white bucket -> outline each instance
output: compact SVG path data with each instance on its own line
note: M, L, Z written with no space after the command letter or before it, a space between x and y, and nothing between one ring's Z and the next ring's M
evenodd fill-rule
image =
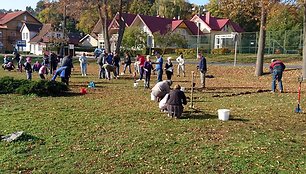
M225 121L229 120L230 110L228 109L218 109L218 116L219 120Z

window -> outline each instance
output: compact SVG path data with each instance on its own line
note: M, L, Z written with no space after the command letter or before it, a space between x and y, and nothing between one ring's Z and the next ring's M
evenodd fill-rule
M28 33L25 33L26 36L24 40L28 40L29 38L28 37Z
M24 21L27 21L27 17L28 16L24 15Z
M61 37L61 34L59 33L58 32L56 37L59 38Z
M0 39L2 36L2 32L0 30Z

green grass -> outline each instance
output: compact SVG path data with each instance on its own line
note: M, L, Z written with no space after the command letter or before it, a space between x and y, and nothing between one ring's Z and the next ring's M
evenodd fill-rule
M257 89L269 89L270 77L266 76L259 78L253 76L248 68L219 67L215 66L209 67L209 73L216 77L207 81L208 89L202 92L196 90L195 97L195 106L198 111L185 108L184 119L170 119L158 110L157 103L150 101L150 91L140 88L136 89L132 88L133 81L125 78L111 81L100 80L96 78L96 65L91 65L89 77L81 77L77 68L73 73L71 87L74 95L63 97L42 97L14 95L1 95L0 100L1 107L0 114L0 134L4 135L21 130L25 131L30 141L20 141L9 143L0 141L0 173L151 173L306 173L305 131L306 115L293 113L296 103L296 84L293 78L299 71L284 72L284 81L287 94L256 93ZM231 120L227 122L217 120L217 110L221 108L229 108L231 112ZM96 90L89 90L87 95L78 95L79 88L88 84L93 79L97 85ZM8 75L25 78L25 73L0 71L0 77ZM183 80L175 77L174 82L188 87L190 76ZM251 94L228 97L228 94L234 94L249 90ZM153 85L156 76L151 78ZM185 95L191 96L188 90ZM221 97L213 97L217 93ZM194 67L188 66L188 71ZM302 92L302 99L306 97Z

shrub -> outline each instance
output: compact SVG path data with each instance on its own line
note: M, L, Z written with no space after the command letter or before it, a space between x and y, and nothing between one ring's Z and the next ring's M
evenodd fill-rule
M13 77L9 77L7 76L0 79L0 94L16 93L15 92L15 90L19 87L24 84L30 83L30 81L26 80L14 80L14 78Z
M67 91L68 91L68 86L63 83L58 82L54 81L49 81L42 80L38 81L31 81L31 83L29 83L22 85L16 89L16 93L24 95L31 94L35 94L39 96L58 96L62 94Z
M214 54L219 54L223 55L231 53L231 50L227 48L216 48L218 49L213 49L211 53Z
M18 80L11 77L2 77L4 78L0 78L0 94L16 93L24 95L33 94L34 94L38 96L58 96L68 91L68 88L66 84L60 82L52 81L46 81L44 80L38 81Z

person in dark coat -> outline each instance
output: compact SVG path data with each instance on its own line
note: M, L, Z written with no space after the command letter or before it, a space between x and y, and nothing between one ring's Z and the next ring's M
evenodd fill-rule
M67 85L69 85L69 79L71 75L71 70L73 67L72 55L68 55L67 57L66 55L63 59L61 65L62 63L62 67L66 66L67 67L65 71L65 80L64 80Z
M186 97L183 91L179 90L181 89L180 85L175 85L174 90L173 90L169 93L169 97L166 104L167 104L167 108L168 114L169 117L180 118L183 112L184 106L183 108L183 104L186 105L187 103Z
M199 62L197 67L200 72L201 88L205 88L205 77L207 70L207 66L206 59L200 52L198 55Z
M51 53L50 57L51 61L50 68L50 74L54 74L55 70L57 69L58 61L58 57L55 53Z
M165 65L166 77L167 75L167 80L171 80L171 78L173 74L173 65L171 61L171 57L169 57L168 56L167 61Z

